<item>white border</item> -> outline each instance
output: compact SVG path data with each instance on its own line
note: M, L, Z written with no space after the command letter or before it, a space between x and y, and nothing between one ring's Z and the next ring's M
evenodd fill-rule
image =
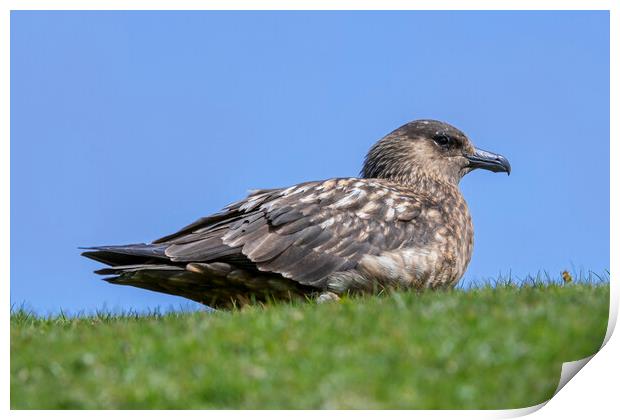
M614 117L618 117L618 76L619 9L618 2L610 0L555 0L482 0L466 1L462 0L410 1L398 0L370 1L336 0L260 1L242 0L220 1L182 0L99 0L82 1L72 0L5 0L0 3L0 133L0 143L0 195L2 199L0 228L3 234L0 256L3 290L1 294L5 310L2 335L4 356L1 371L4 379L1 386L3 406L9 411L10 368L9 306L10 250L10 180L10 89L10 10L17 10L531 10L610 10L611 28L611 101L610 105L611 123L611 139L620 140L618 124ZM546 407L533 415L538 418L581 418L585 415L598 414L602 418L617 410L617 375L620 371L618 357L620 346L617 338L611 336L618 314L619 287L612 277L611 316L604 349L592 359L576 381L570 381ZM529 414L541 406L516 410L466 411L389 411L390 416L409 419L413 416L427 418L506 418ZM169 417L170 413L162 411L138 411L124 412L90 411L86 413L77 411L10 411L12 417L26 418L43 416L54 418L90 417L106 419L111 415L146 416L160 418ZM383 415L387 413L360 411L325 412L327 416L336 415L343 419ZM614 272L617 250L618 226L611 217L611 271ZM619 171L614 163L618 155L618 145L612 140L610 147L611 186L615 186ZM250 414L258 417L281 418L289 417L292 413L283 411L261 411ZM611 187L611 214L618 214L617 193ZM249 414L236 411L218 411L216 415L224 418ZM203 418L205 413L198 411L185 411L178 413L188 417ZM313 418L317 413L296 410L293 415L302 418Z

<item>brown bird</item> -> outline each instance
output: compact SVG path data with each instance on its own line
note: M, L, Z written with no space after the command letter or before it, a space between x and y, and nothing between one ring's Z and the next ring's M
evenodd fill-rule
M95 272L112 276L104 279L113 284L129 285L188 298L216 308L226 308L264 301L314 297L320 300L337 299L341 294L379 291L396 288L415 289L452 287L460 280L471 258L473 243L473 228L467 205L458 187L461 178L475 168L510 173L510 164L505 157L475 148L465 134L448 124L433 120L417 120L400 127L377 142L368 152L359 178L338 178L304 183L281 189L256 190L243 200L229 205L220 212L200 219L177 232L148 244L94 247L81 254L110 266Z

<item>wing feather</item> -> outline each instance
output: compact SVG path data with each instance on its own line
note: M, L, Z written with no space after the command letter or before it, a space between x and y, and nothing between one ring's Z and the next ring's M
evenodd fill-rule
M411 193L402 187L387 181L349 178L306 183L284 189L258 190L245 199L227 206L222 212L199 220L176 233L155 241L167 246L165 254L174 261L199 262L225 261L233 258L244 259L258 271L274 272L305 285L319 285L332 273L353 268L365 254L378 255L382 252L407 246L416 235L415 223L428 199Z

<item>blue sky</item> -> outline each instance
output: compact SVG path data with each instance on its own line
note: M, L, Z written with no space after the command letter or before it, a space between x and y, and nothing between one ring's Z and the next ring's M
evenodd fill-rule
M189 301L143 290L109 285L91 273L99 264L79 256L78 246L148 242L244 196L248 189L287 186L301 181L358 175L365 152L376 140L411 119L428 118L445 120L466 132L477 146L507 155L514 169L510 177L477 170L461 182L475 225L475 250L463 283L511 272L517 278L543 270L557 276L562 269L602 272L609 267L609 16L608 12L11 12L11 302L42 312L169 307Z

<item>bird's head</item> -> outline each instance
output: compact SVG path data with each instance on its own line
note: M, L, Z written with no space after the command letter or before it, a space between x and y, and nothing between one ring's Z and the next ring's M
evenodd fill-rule
M433 120L417 120L406 124L392 132L377 142L367 154L361 174L364 178L378 178L389 179L400 182L416 182L425 176L441 181L456 185L464 175L477 168L485 169L495 172L505 172L510 174L511 168L507 159L503 156L476 148L464 133L449 124Z

